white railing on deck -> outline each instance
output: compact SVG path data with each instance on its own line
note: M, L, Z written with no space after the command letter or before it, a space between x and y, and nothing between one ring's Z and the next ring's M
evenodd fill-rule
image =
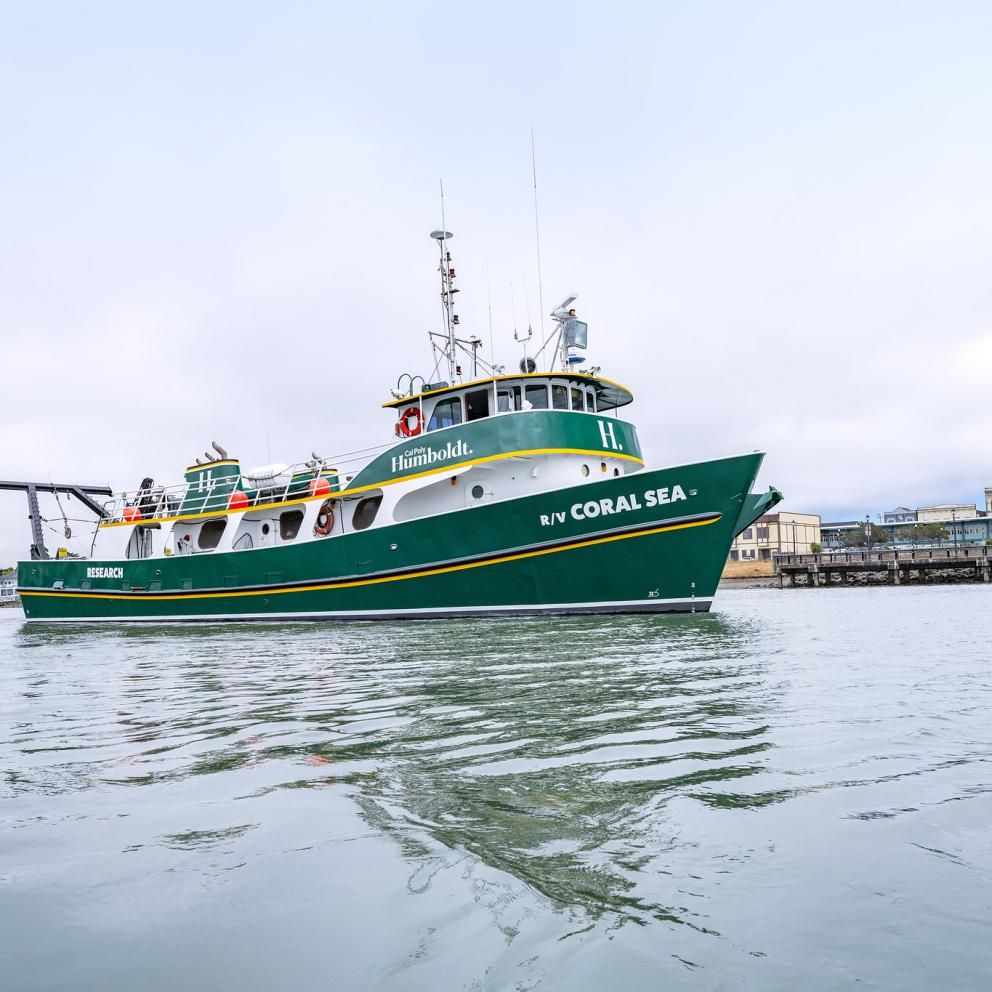
M230 509L230 496L236 491L246 491L249 503L235 508L246 509L310 496L309 479L293 479L293 475L308 475L315 479L317 472L336 474L338 489L331 492L340 492L354 476L381 452L392 446L391 443L346 453L338 457L325 459L316 468L313 462L293 464L279 474L289 476L285 484L266 489L259 489L243 474L204 480L191 491L187 482L119 493L104 503L105 522L170 519L177 516L210 512L222 513ZM237 487L240 480L244 490Z

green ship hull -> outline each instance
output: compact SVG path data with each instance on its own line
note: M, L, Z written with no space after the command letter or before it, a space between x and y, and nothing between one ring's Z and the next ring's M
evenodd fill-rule
M33 560L19 564L19 589L28 621L183 622L245 620L351 620L571 613L697 612L709 610L734 536L782 498L774 489L759 497L749 494L763 456L752 454L671 468L639 471L619 477L480 505L300 545L202 555L125 560Z

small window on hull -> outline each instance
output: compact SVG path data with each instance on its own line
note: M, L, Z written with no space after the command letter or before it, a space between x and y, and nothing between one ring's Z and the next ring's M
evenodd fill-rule
M383 498L381 495L360 500L355 509L352 519L352 525L355 530L363 530L368 528L374 522Z
M198 548L201 550L214 550L219 544L227 525L227 519L221 519L219 520L211 520L204 522L200 529L197 541Z
M283 512L280 516L280 539L284 541L290 541L296 538L300 530L304 517L303 511L299 510L295 510Z
M490 416L490 408L491 390L486 389L469 392L465 394L466 412L466 421L472 421Z

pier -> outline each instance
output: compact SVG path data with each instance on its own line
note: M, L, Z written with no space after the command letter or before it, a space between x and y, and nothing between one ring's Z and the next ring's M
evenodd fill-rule
M876 583L899 585L909 583L990 582L990 548L982 544L963 547L839 552L812 554L781 554L774 557L774 572L778 575L780 587L803 585L810 587Z

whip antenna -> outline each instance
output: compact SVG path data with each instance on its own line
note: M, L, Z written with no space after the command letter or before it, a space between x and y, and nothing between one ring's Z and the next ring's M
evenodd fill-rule
M533 125L530 130L531 134L532 158L532 173L534 197L534 208L537 266L539 290L539 305L540 309L539 326L543 335L543 321L544 313L540 239L537 178L536 169L536 156L534 130Z

